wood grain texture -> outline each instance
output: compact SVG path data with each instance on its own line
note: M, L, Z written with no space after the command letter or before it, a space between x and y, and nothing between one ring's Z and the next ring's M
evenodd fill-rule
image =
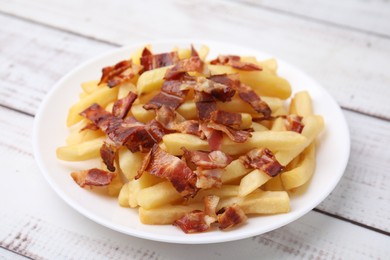
M80 63L109 49L114 46L76 36L72 34L32 24L13 18L4 15L0 15L0 24L7 24L0 29L0 40L2 61L0 64L0 77L2 81L0 89L0 104L29 114L34 115L45 95L59 79Z
M276 13L265 9L255 8L232 2L199 0L195 1L150 1L134 2L117 0L110 2L109 8L99 8L106 3L97 1L94 5L74 0L63 3L41 0L32 2L24 0L10 1L0 0L0 11L68 31L117 44L129 44L141 41L176 38L196 38L217 40L239 44L275 54L297 65L323 84L343 107L383 118L390 119L390 108L387 104L387 98L390 94L390 78L387 71L390 61L390 39L349 30L307 20L282 13ZM176 24L172 30L172 21ZM376 91L366 91L373 88Z
M374 0L373 1L357 0L331 1L321 0L316 1L314 5L311 0L300 0L296 1L282 0L264 0L260 1L256 0L234 0L234 1L259 7L278 12L282 12L288 15L296 15L303 18L303 19L308 18L314 21L327 23L336 26L361 31L368 34L375 34L386 37L390 37L390 1Z

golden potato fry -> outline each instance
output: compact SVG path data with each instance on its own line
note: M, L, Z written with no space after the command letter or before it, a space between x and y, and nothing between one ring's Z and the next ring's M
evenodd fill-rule
M244 71L235 69L229 66L219 65L207 65L212 75L219 74L234 74L239 73L240 81L245 84L251 86L256 93L261 96L265 96L276 97L283 99L287 99L291 94L292 90L290 85L288 81L278 76L274 75L271 71L264 67L262 71Z
M238 194L239 186L237 185L233 185L225 184L227 185L223 185L219 188L202 189L198 192L194 198L190 199L189 198L189 203L199 202L203 201L204 197L211 195L214 195L220 198L236 197Z
M283 118L279 117L280 118L276 118L273 123L272 126L271 130L274 131L286 131L286 128L285 123Z
M145 209L141 207L139 209L139 215L141 223L146 224L153 225L157 225L172 224L176 220L180 218L184 215L194 210L203 210L203 203L194 203L196 204L182 205L165 205L161 207L157 208L149 209Z
M125 207L129 207L129 183L125 183L122 187L119 193L118 198L118 202L120 206Z
M178 201L182 199L181 195L176 190L169 181L164 181L151 186L140 190L137 195L137 201L138 205L145 209L149 209L154 208L171 203Z
M140 191L145 188L148 187L155 185L155 184L163 181L164 180L153 175L146 173L144 173L140 178L136 180L134 179L130 181L129 182L129 193L128 200L129 206L133 208L138 206L137 196Z
M285 190L282 183L280 176L280 174L274 177L273 177L263 185L263 188L267 191L283 191Z
M239 192L238 196L240 197L244 197L256 190L265 183L272 178L272 177L267 174L261 170L255 169L243 177L241 180L239 188Z
M105 138L99 138L84 142L77 144L59 147L57 148L56 153L58 159L66 161L82 161L91 159L96 158L100 155L100 149L102 145Z
M226 167L225 168L221 178L222 179L222 183L231 183L239 179L246 174L252 170L247 168L243 165L243 164L239 159L235 159L237 160L234 160Z
M302 154L300 159L301 159L297 166L294 168L281 174L281 180L285 189L288 190L298 187L306 183L310 179L313 174L315 170L316 165L315 154L315 142L308 146Z
M151 52L152 50L152 48L150 44L147 45L139 49L132 54L130 58L133 62L134 63L138 65L140 65L140 59L142 55L142 53L144 49L144 48L148 48Z
M141 167L142 161L144 156L145 155L140 152L133 153L123 146L119 151L118 153L118 157L119 167L121 170L123 174L129 181L133 179L137 174L138 169Z
M310 96L308 92L306 91L300 91L295 94L291 101L290 106L290 114L294 114L305 117L312 115L313 115L312 101Z
M117 97L118 89L119 88L114 88L102 87L92 93L84 98L80 100L69 109L69 111L67 119L67 126L70 126L75 124L83 119L84 118L78 114L87 108L94 103L97 103L103 107L104 107L111 102L115 101Z
M121 99L127 96L130 91L134 93L137 93L137 89L136 87L133 83L129 82L125 82L118 86L119 87L118 94L118 99Z
M163 79L168 69L169 68L173 66L166 66L168 67L163 67L147 71L143 73L142 74L138 79L137 86L138 95L151 92L155 90L159 90L160 89L162 85L164 80Z
M98 89L105 86L105 84L98 85L99 81L100 80L90 80L92 81L83 82L81 85L81 87L86 94L90 94L97 90Z

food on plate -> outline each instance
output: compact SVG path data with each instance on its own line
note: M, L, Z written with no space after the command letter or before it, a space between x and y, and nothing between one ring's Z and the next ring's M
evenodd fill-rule
M216 228L226 230L242 224L252 215L278 214L290 212L290 194L309 181L315 170L317 138L324 129L322 116L314 114L312 100L308 92L304 91L293 94L289 81L278 75L276 59L260 60L252 56L220 55L207 60L209 47L175 48L168 52L153 53L151 46L145 46L132 54L131 58L103 68L101 79L81 83L80 100L70 107L66 123L69 128L69 134L65 145L57 148L57 158L67 161L99 160L91 161L91 169L80 169L69 174L81 188L103 187L109 196L117 196L120 206L138 209L141 222L145 224L173 224L187 233L203 232Z

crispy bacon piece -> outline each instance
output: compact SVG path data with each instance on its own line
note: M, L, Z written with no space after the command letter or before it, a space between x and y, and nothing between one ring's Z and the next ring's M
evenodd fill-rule
M195 172L197 176L196 187L200 189L219 188L221 187L222 183L222 175L225 171L222 169L206 169L198 168Z
M268 174L269 176L273 177L279 174L284 168L276 159L272 152L266 148L257 148L259 149L254 149L250 151L245 155L241 156L240 159L243 163L246 168L253 168L261 170Z
M199 57L199 54L198 53L192 44L191 45L191 57Z
M185 198L190 197L194 197L198 190L196 187L196 174L188 167L186 163L177 157L169 154L163 150L155 143L147 159L148 163L143 162L142 167L145 171L147 171L151 174L159 177L168 179L179 193Z
M261 71L262 69L261 67L256 64L251 63L247 62L242 62L240 56L232 55L220 55L214 60L210 61L210 64L217 65L228 65L232 67L240 70L249 71Z
M211 121L212 121L218 124L222 124L233 128L239 128L242 123L242 117L240 113L229 112L218 110L211 112L211 118L210 116Z
M303 117L296 115L288 115L284 118L286 119L285 124L286 122L286 129L289 131L293 131L299 133L301 133L304 127L303 123L302 122Z
M104 142L100 150L100 155L104 163L109 171L113 172L116 170L114 164L116 156L117 150L114 146L109 144L106 142Z
M211 95L203 92L197 91L195 91L195 98L194 98L197 110L198 118L198 119L202 121L205 120L210 119L210 117L211 113L217 109L217 105L214 99Z
M184 98L169 94L162 91L161 91L151 99L148 103L143 106L144 109L149 110L154 109L158 109L163 106L167 106L173 108L171 109L175 109L178 107L184 102Z
M196 82L192 77L188 75L189 76L184 76L180 79L174 80L165 80L160 90L168 94L175 95L175 96L185 98L188 92L189 91L185 89L189 89L192 85L196 84Z
M240 98L244 101L246 102L254 108L256 112L264 114L263 115L264 119L266 119L270 118L272 112L270 108L267 103L262 100L261 99L252 89L252 88L244 84L240 84L237 88L238 93Z
M144 71L146 71L154 69L171 65L175 64L179 61L179 57L177 52L172 52L157 54L153 55L148 48L144 48L140 61L141 65L144 67Z
M177 132L190 134L200 136L201 134L199 130L199 124L197 120L186 120L178 113L171 108L166 106L162 106L161 108L156 111L156 121L157 121L166 129L170 131L177 131Z
M184 59L179 61L172 68L168 69L165 75L164 79L167 80L177 79L177 78L182 76L184 73L191 72L197 72L201 73L203 70L204 64L202 60L197 56L193 56L188 59Z
M183 155L186 160L186 161L190 161L196 165L197 166L202 168L203 169L209 169L224 168L233 160L230 156L226 154L221 151L203 152L204 151L190 151L183 147L182 146L183 153L184 151Z
M222 132L209 128L207 122L206 122L199 124L199 128L201 133L201 139L207 139L211 151L221 150L220 149L222 144L223 136Z
M246 221L248 219L243 211L238 205L235 204L233 205L223 209L221 213L221 209L218 213L217 218L219 225L220 230L224 230L228 228L230 228Z
M199 210L195 210L186 214L174 222L173 225L177 226L182 229L185 233L194 233L203 232L207 231L210 227L210 218L209 216L205 214L205 212Z
M249 131L243 130L237 130L225 125L216 123L211 121L212 122L207 123L207 127L220 131L226 134L229 138L235 142L240 143L246 142L248 138L251 137L251 133Z
M113 141L116 146L120 146L123 145L133 152L141 151L142 152L147 152L152 148L154 144L160 142L165 132L163 127L157 121L152 121L145 125L138 121L133 117L129 117L122 119L114 116L99 105L97 104L93 104L81 113L81 115L92 121L96 125Z
M207 195L209 196L205 196L203 200L205 207L204 211L206 215L207 215L217 220L216 209L220 200L220 199L218 196L214 195Z
M124 118L127 114L138 95L130 91L127 96L123 98L116 101L115 102L113 106L112 114L117 117L122 118Z
M116 86L122 83L130 80L135 76L141 72L142 68L143 67L135 64L130 60L125 60L120 62L113 66L110 66L103 68L102 72L102 76L100 81L99 84L103 83L107 83L107 85L111 88Z
M72 171L71 176L77 184L81 187L85 187L86 185L91 186L105 186L111 183L112 180L116 175L117 174L95 168L92 169L77 172L73 172Z

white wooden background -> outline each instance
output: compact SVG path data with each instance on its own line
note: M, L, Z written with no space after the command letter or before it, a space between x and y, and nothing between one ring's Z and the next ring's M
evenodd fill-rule
M390 0L327 0L307 1L270 0L214 1L201 0L191 1L124 1L116 0L104 1L0 0L0 175L0 259L221 259L389 259L390 251L390 100ZM53 84L76 65L105 51L136 42L173 38L196 38L231 42L274 54L300 67L325 86L342 108L350 127L352 143L350 160L343 178L328 198L312 211L300 219L280 229L255 237L234 242L206 245L177 245L148 241L117 233L92 222L68 207L51 189L41 175L32 155L31 131L35 114L42 100Z

